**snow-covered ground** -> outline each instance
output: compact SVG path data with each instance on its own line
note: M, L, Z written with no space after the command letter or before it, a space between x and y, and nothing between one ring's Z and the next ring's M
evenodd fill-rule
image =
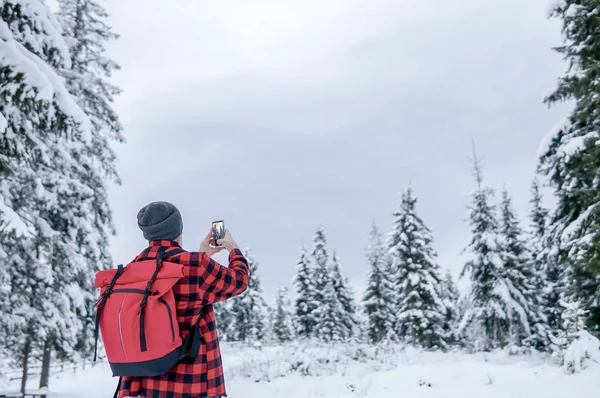
M265 397L306 398L315 397L430 398L568 398L580 396L594 397L598 395L600 365L595 363L580 373L568 375L559 367L539 356L515 356L502 352L487 354L442 353L420 352L414 350L384 349L360 345L330 347L314 345L297 345L266 347L261 350L224 344L222 348L229 397ZM69 372L52 378L50 386L53 398L104 398L112 396L116 381L111 376L108 366L102 363L94 367L77 373ZM32 380L32 387L38 381Z

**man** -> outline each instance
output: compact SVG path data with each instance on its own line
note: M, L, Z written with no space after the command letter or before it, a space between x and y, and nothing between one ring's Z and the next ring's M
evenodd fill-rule
M152 259L165 255L169 262L176 263L184 265L184 276L173 288L177 305L177 318L183 340L189 334L197 320L201 316L199 325L202 338L199 354L194 358L186 357L164 375L153 377L122 377L118 397L169 398L202 398L226 396L221 358L212 304L238 295L246 290L248 283L248 264L228 230L225 237L214 244L211 230L201 243L198 252L181 251L181 244L183 225L180 213L174 205L166 202L153 202L141 209L137 216L138 225L150 246L137 256L134 262ZM222 250L229 250L229 266L225 267L212 260L211 256ZM171 256L167 255L170 251L178 252Z

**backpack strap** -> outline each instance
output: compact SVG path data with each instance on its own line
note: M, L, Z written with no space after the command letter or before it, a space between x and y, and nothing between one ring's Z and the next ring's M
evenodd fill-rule
M113 396L113 398L118 398L118 397L120 390L122 379L122 377L119 377L119 378L115 392Z
M98 304L97 313L96 311L95 327L94 338L95 336L94 352L94 356L93 361L95 362L97 359L97 350L99 334L99 326L101 313L104 306L109 296L112 292L112 290L118 279L124 272L124 268L122 264L117 267L117 272L103 294Z
M197 320L194 324L188 335L184 341L182 346L181 353L179 360L181 360L186 357L195 358L199 354L200 348L200 344L204 341L200 329L200 322L203 317L204 313L203 309L201 307L200 313Z
M201 308L197 321L196 321L182 345L181 354L179 360L181 360L186 357L194 358L199 354L200 348L200 344L204 341L200 329L200 322L204 314L203 308ZM168 261L168 259L179 254L186 252L183 248L176 248L175 249L164 252L159 256L161 261ZM141 331L144 326L141 325Z
M147 303L148 298L151 292L152 285L155 281L163 261L160 255L156 259L156 264L154 272L151 278L147 283L146 288L144 292L144 296L141 302L141 306L139 311L140 315L140 336L141 352L147 352L147 344L145 330L145 307Z
M185 252L182 248L177 248L167 252L162 253L156 257L156 265L155 270L151 278L147 284L141 304L140 311L140 344L141 352L147 352L147 345L145 329L145 307L147 303L148 298L151 293L152 286L156 279L162 265L162 262L175 255Z
M169 258L182 253L186 252L184 249L180 248L175 248L175 249L168 251L166 251L162 253L162 257L163 261L167 260Z

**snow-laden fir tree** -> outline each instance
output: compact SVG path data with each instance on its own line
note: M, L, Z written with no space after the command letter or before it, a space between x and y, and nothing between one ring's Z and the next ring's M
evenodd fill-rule
M338 256L335 251L333 252L331 269L332 281L337 299L340 303L342 310L341 314L342 318L341 321L346 332L345 338L350 338L355 337L358 333L358 321L356 311L355 297L348 278L344 273Z
M106 172L116 178L115 155L109 145L112 140L123 141L121 124L113 106L115 96L121 93L120 89L108 81L113 71L120 69L119 65L107 56L105 47L107 42L119 38L106 23L109 17L100 0L58 0L59 6L58 16L62 27L64 37L69 47L71 62L70 68L65 68L62 72L65 78L69 92L73 95L80 106L89 117L92 123L92 138L97 152L96 156L103 161L97 166L105 168Z
M547 236L549 217L549 210L544 207L539 181L536 177L531 185L530 214L530 250L532 254L534 275L532 284L536 293L537 303L543 316L543 322L534 326L533 333L546 337L532 344L538 350L546 351L551 348L550 340L553 332L559 328L559 324L556 311L560 297L558 286L559 274L555 263L550 255Z
M234 338L235 325L235 321L232 310L232 300L226 300L213 304L213 309L214 311L218 334L220 339L224 341L232 341Z
M109 246L109 237L113 232L110 209L108 205L106 179L120 182L116 171L115 154L110 146L112 141L123 142L122 127L113 106L114 97L122 91L107 81L113 71L119 69L118 65L106 56L105 46L107 42L118 38L107 24L108 15L100 1L92 0L59 0L58 18L62 28L62 33L68 46L71 62L70 66L61 68L60 73L65 78L67 88L83 111L89 116L91 123L91 137L90 144L83 148L84 155L94 159L95 171L85 175L86 183L91 189L88 200L93 213L93 226L97 233L93 238L95 242L90 242L83 236L80 243L87 259L87 271L78 275L77 282L84 293L85 311L78 315L84 320L84 328L79 337L78 350L88 356L93 348L93 325L96 296L93 279L88 276L99 270L113 266L111 256L105 248Z
M266 302L264 311L265 315L264 314L265 323L262 341L267 344L272 344L278 340L274 332L275 319L276 313L276 303L272 303Z
M0 107L0 243L7 255L0 262L7 271L10 282L10 309L3 314L0 330L10 336L7 346L22 363L25 375L29 357L51 343L63 357L75 358L79 339L86 325L85 317L90 289L84 283L91 283L89 260L103 258L107 252L100 229L112 231L110 224L110 212L105 201L105 177L98 158L90 148L94 147L91 122L66 89L56 71L70 68L69 49L62 36L60 26L43 1L21 0L0 2L0 52L4 61L0 66ZM95 191L103 192L99 202Z
M556 317L555 308L560 300L557 289L553 285L557 282L557 278L551 277L555 268L550 262L549 247L547 236L549 217L549 210L544 207L542 194L540 190L540 185L539 180L535 177L530 190L531 194L530 205L530 245L537 278L535 282L535 287L539 295L539 302L546 317L548 325L553 329L557 329L560 323Z
M471 239L469 244L462 253L468 257L460 276L468 275L471 281L468 302L469 306L463 316L458 330L459 336L467 335L474 339L472 343L475 349L489 350L507 345L510 340L509 332L510 320L508 303L512 301L502 278L503 267L502 248L500 244L499 230L495 207L492 202L494 193L492 189L483 184L481 169L478 160L474 156L474 175L477 186L475 190L471 195L471 203L469 207L469 223L471 231Z
M296 295L294 306L294 319L296 335L301 338L309 338L314 336L314 329L316 325L316 310L320 304L315 301L315 287L313 267L307 254L306 248L303 246L301 249L301 253L296 265L296 272L293 283Z
M441 289L441 296L445 309L444 328L447 344L456 344L457 342L456 332L460 319L459 301L460 295L451 274L448 269L440 285Z
M562 272L566 274L563 278L570 278L569 274L572 270L578 297L584 309L588 311L588 326L596 333L600 331L600 161L600 134L597 111L600 107L600 77L597 72L597 66L600 61L600 21L597 16L598 6L596 1L566 0L556 3L550 15L561 20L564 45L556 48L570 64L566 74L559 79L556 90L545 99L548 104L566 101L574 102L574 108L563 125L549 135L545 150L540 159L540 171L548 178L557 198L557 207L552 216L550 233Z
M265 338L267 309L267 304L263 297L263 292L261 286L258 271L258 261L250 254L250 249L246 248L244 253L249 265L249 276L248 287L246 291L240 295L232 299L231 310L234 325L232 333L233 340L242 342L255 343Z
M441 295L439 267L436 261L436 254L432 246L433 240L430 230L416 212L416 204L417 200L410 187L403 193L400 208L394 215L395 219L392 231L388 235L388 252L395 275L396 291L398 295L396 332L400 338L408 344L429 349L434 348L445 348L447 344L447 337L444 328L446 310Z
M331 277L330 269L329 256L327 249L327 242L324 227L320 226L317 230L313 239L313 249L311 255L311 259L313 266L314 299L317 303L321 303L324 301L325 289ZM317 323L321 320L317 319Z
M374 343L379 343L389 337L390 340L395 340L396 308L395 304L397 301L395 290L395 285L392 278L392 274L388 263L387 252L383 242L381 234L375 224L373 224L369 233L370 241L369 245L366 250L367 262L369 266L369 270L367 286L363 299L364 307L365 312L368 318L367 333L370 341Z
M559 302L563 308L561 315L562 323L560 332L554 342L562 360L562 366L566 373L571 374L582 370L588 367L590 363L600 363L600 340L585 330L586 311L582 309L580 303L572 297L566 301Z
M535 267L537 274L537 289L540 307L546 319L547 331L550 338L560 332L562 328L562 313L565 308L561 305L562 301L571 299L572 291L572 268L570 263L561 262L559 252L558 245L554 244L556 231L549 223L549 211L542 204L542 197L537 180L534 180L531 190L532 194L530 215L531 219L531 230L532 240L531 244L534 256ZM543 347L535 347L542 350L555 350L555 345L551 344Z
M322 301L316 311L316 315L318 322L315 328L315 336L320 340L327 343L332 342L340 342L346 340L348 332L343 322L343 308L337 296L333 282L331 272L329 276L324 278L325 284L322 293Z
M286 342L291 340L294 338L293 329L291 308L290 299L288 293L287 288L280 288L277 293L276 304L276 308L274 318L273 331L275 338L278 342Z
M581 307L581 303L572 297L562 300L558 303L564 308L561 314L561 328L553 342L558 348L559 352L564 352L577 338L581 331L585 330L585 319L586 311Z
M539 279L526 237L520 226L509 195L505 188L502 193L500 233L501 239L501 254L503 261L502 277L510 300L508 309L510 320L510 327L512 343L518 346L529 345L539 349L545 349L549 342L549 330L546 320L539 303L539 293L536 287Z
M312 260L314 265L313 271L314 289L314 301L317 306L315 312L315 336L321 340L327 342L343 341L347 339L351 333L347 326L344 306L340 300L336 287L340 282L335 280L334 270L333 266L330 262L327 246L327 242L324 229L321 225L317 230L313 242ZM348 301L348 305L353 304Z

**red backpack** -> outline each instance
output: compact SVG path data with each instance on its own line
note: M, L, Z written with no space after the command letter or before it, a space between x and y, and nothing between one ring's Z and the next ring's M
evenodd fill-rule
M96 311L94 362L96 358L98 333L100 329L107 358L114 376L158 376L164 374L186 356L194 357L198 354L201 337L199 330L201 314L184 342L182 341L177 316L177 307L173 287L184 275L184 266L166 261L164 256L155 259L130 263L124 268L121 264L115 269L101 271L96 274L95 286L101 289ZM184 251L178 248L165 254L169 257Z

